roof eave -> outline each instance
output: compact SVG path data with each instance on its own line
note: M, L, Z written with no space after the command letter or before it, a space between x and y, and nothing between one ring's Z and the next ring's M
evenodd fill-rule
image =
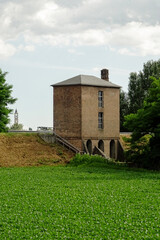
M96 84L98 85L86 84L82 84L76 83L78 84L54 84L50 86L54 87L58 87L71 86L86 86L97 87L112 88L116 88L120 89L122 87L117 85L118 86L108 86L100 85Z

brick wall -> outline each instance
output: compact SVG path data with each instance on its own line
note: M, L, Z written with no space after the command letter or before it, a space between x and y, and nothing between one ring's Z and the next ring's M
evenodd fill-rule
M95 138L99 139L119 137L119 89L113 88L106 88L96 87L82 86L82 124L83 122L82 129L82 137L85 138ZM98 105L98 91L103 91L104 99L104 107L99 109ZM104 120L104 125L103 129L98 129L98 112L103 112Z
M54 128L56 132L56 133L65 138L70 138L74 137L79 138L81 137L81 87L79 86L63 86L59 87L54 87Z
M74 146L81 151L83 151L83 146L81 138L74 139L72 138L67 138L66 136L66 140L69 142Z

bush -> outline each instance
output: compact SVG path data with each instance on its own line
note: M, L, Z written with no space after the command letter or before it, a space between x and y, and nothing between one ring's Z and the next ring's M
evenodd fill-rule
M76 154L71 160L69 165L72 166L83 166L87 165L85 166L98 167L109 167L109 166L118 168L122 166L126 166L126 163L115 162L115 160L113 159L107 159L99 155L93 155L83 154L85 155Z
M132 140L130 143L130 147L125 153L125 158L127 163L133 163L133 166L143 168L150 169L154 169L159 170L160 168L160 154L158 149L160 149L160 145L159 141L151 136L151 135L148 134L142 137L138 140L134 142Z
M85 154L83 155L77 154L71 159L70 163L72 166L85 165L91 165L95 164L93 165L100 164L106 164L108 161L109 160L102 157L103 156L95 155L91 155Z

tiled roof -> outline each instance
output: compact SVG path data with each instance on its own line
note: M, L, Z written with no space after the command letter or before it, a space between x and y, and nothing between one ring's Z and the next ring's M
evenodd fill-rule
M97 77L89 75L79 75L74 77L58 83L52 85L53 87L60 86L78 85L91 86L96 86L112 88L120 88L120 86L112 83L110 82Z

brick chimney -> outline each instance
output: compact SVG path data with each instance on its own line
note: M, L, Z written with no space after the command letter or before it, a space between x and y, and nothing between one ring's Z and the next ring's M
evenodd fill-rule
M101 72L101 79L108 81L109 81L109 70L107 69L102 69Z

